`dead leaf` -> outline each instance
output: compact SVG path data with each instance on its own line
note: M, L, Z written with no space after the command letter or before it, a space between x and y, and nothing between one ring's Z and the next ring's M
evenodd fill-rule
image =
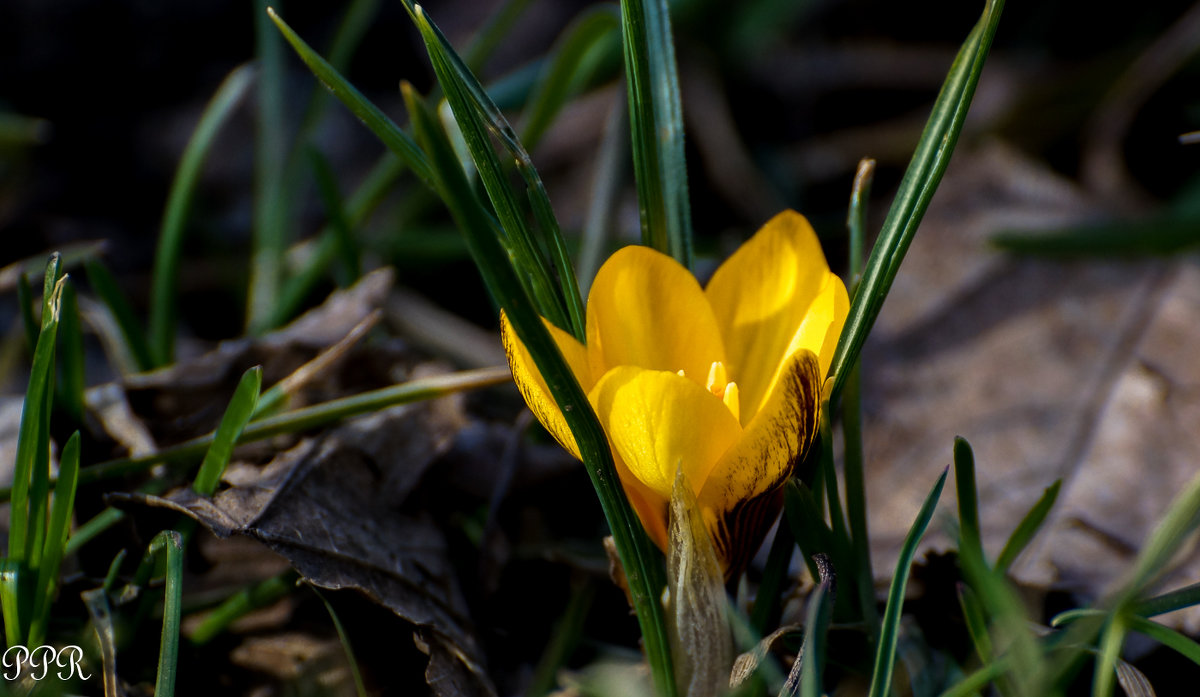
M1193 477L1200 450L1193 433L1200 414L1200 367L1192 356L1200 335L1200 272L1187 260L1063 261L1010 257L989 248L988 237L1005 228L1037 229L1095 218L1104 208L1068 182L999 145L958 153L901 270L865 353L864 384L867 480L873 551L877 573L886 578L894 565L901 540L938 473L950 460L954 435L966 437L974 448L985 548L993 556L1048 484L1062 477L1064 490L1042 534L1013 569L1018 580L1042 588L1062 588L1095 599L1117 578L1184 482ZM1168 588L1200 575L1200 558L1192 553L1181 573L1165 583ZM950 542L933 529L923 548L945 548ZM952 511L954 496L945 496L942 509ZM1187 626L1200 628L1200 615Z
M431 402L403 405L349 421L319 438L305 439L254 474L254 468L242 467L230 471L234 483L211 498L199 496L188 487L167 497L118 497L176 510L196 519L220 537L238 535L256 539L291 562L294 568L313 585L329 589L358 589L416 626L431 648L430 672L474 685L476 691L461 694L495 694L483 668L482 654L475 640L458 580L448 558L445 537L429 515L414 505L403 511L399 507L413 492L427 466L448 449L453 436L462 423L461 398L452 396Z

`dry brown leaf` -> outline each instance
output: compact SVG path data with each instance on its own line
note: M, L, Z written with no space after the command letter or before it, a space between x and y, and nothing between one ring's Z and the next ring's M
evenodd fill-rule
M1200 342L1200 272L1187 260L1065 261L1009 257L989 247L988 238L1003 228L1045 228L1094 218L1104 210L1071 184L995 144L978 151L963 150L956 157L903 266L865 354L864 391L869 511L877 573L890 575L902 539L939 472L950 462L954 435L966 437L974 447L985 547L995 556L1018 521L1056 478L1064 479L1063 490L1043 533L1014 569L1018 580L1044 588L1061 588L1097 598L1117 578L1184 483L1194 476L1200 450L1193 428L1200 418L1200 369L1189 348ZM1200 559L1193 554L1168 587L1200 575ZM932 529L924 548L948 546L945 536ZM953 493L947 492L941 507L952 511Z

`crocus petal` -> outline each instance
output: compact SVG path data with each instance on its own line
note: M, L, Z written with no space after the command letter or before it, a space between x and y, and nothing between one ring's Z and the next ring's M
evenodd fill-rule
M720 399L691 380L672 372L647 370L630 366L612 369L599 381L589 397L614 450L632 477L645 487L645 492L657 497L657 504L664 509L670 498L677 468L681 468L687 481L698 490L720 458L742 435L742 428Z
M731 379L737 382L740 392L742 424L749 423L768 394L780 365L789 354L788 348L814 300L832 276L815 233L805 218L794 211L784 211L773 218L716 270L705 291L723 337Z
M614 368L624 365L675 372L681 370L693 381L704 382L713 361L722 361L724 354L721 338L712 310L695 278L674 259L647 247L631 246L618 251L604 263L593 282L587 305L587 350L593 375L599 376Z
M713 540L719 551L735 568L742 555L752 555L778 510L776 494L807 450L817 430L822 383L817 356L810 351L802 350L789 357L782 376L737 443L725 453L710 473L697 497L701 507L711 519Z
M526 403L542 425L556 438L560 444L578 459L580 455L577 444L547 385L530 354L508 321L506 314L501 312L501 334L504 347L514 379ZM543 323L558 347L572 372L586 392L592 385L585 347L572 336L543 319Z
M840 278L830 273L823 287L810 306L808 311L788 346L787 356L804 349L810 351L818 356L821 377L827 375L849 308L848 294Z

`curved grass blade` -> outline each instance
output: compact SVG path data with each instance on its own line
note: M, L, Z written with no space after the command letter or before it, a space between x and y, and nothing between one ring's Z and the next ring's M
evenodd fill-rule
M54 490L50 524L46 535L45 548L39 568L28 642L30 646L40 646L44 642L51 604L58 586L58 576L68 534L71 516L73 512L80 464L80 438L77 430L68 440L62 451L58 481Z
M255 366L243 374L215 432L212 441L193 483L193 491L205 496L212 496L229 461L234 446L246 427L254 413L261 389L262 373L262 366Z
M87 279L93 291L109 309L116 321L121 333L126 351L132 356L138 371L148 371L155 365L145 331L131 305L110 271L99 259L88 259L84 263Z
M570 24L552 49L551 54L540 75L527 104L521 129L521 140L529 150L534 148L568 99L590 76L597 66L595 61L589 59L597 49L613 38L620 25L620 17L613 5L600 5L586 9Z
M879 636L875 661L868 697L883 697L889 693L895 661L903 602L911 565L921 539L932 517L948 473L947 469L940 477L923 504L903 543L890 587Z
M1135 606L1134 610L1136 614L1145 617L1149 617L1200 604L1200 582L1166 593L1140 601Z
M1005 574L1011 566L1032 540L1046 519L1055 502L1061 487L1061 478L1045 489L1044 493L1017 526L1012 534L1006 542L995 564L996 573Z
M836 592L836 579L831 570L828 574L823 567L820 576L820 582L810 598L806 610L802 664L799 685L799 696L804 697L820 697L824 694L822 677L826 658L826 638L831 618ZM817 564L829 565L828 559L822 559Z
M380 139L384 145L417 175L424 182L432 187L433 178L429 162L417 144L385 114L352 85L327 61L319 55L292 30L272 9L268 8L266 12L292 47L317 78L336 97Z
M633 603L641 627L646 654L656 689L664 697L673 697L677 694L660 596L666 578L661 558L629 505L617 475L608 442L587 399L547 331L509 263L471 186L467 183L443 132L406 84L403 90L417 136L437 164L438 190L453 212L488 288L504 308L521 341L526 345L577 441L586 468L596 490L626 574Z
M150 347L154 365L162 366L173 362L174 350L178 273L186 222L193 194L203 166L218 132L240 102L254 77L254 68L245 65L237 68L225 78L206 107L186 147L174 177L161 224L155 257L149 323Z
M667 0L621 0L623 48L630 113L634 166L639 198L643 243L672 256L690 270L693 264L691 217L688 195L681 100Z
M988 0L984 13L962 46L934 104L933 110L868 260L865 272L852 301L845 327L840 338L830 371L835 381L830 403L836 403L846 379L878 314L911 241L947 166L960 132L1001 14L1004 0Z
M528 153L499 109L420 6L412 5L410 11L422 35L439 81L445 92L488 194L522 270L528 275L534 299L538 301L543 315L581 340L584 336L584 310L573 268L545 189ZM515 159L518 171L524 181L535 220L549 251L558 282L556 289L543 252L516 205L516 199L488 138L490 131Z
M972 450L968 442L961 437L956 437L954 443L954 468L959 518L959 544L960 554L971 555L980 565L985 565L980 528L977 493L975 478L975 464Z
M1129 615L1128 619L1129 629L1147 636L1178 653L1200 666L1200 645L1188 637L1166 626L1137 615ZM1054 617L1052 621L1052 626L1059 627L1082 618L1089 617L1094 618L1107 616L1104 610L1088 608L1063 612Z

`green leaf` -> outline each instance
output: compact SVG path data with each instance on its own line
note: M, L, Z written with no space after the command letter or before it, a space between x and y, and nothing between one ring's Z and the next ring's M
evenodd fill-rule
M1036 534L1046 519L1057 498L1062 483L1061 479L1055 481L1051 486L1047 487L1040 498L1023 518L1005 544L995 564L995 570L1000 574L1005 574Z
M227 628L230 624L251 612L268 606L289 595L295 589L298 576L294 570L289 570L243 589L228 598L205 616L201 622L190 632L189 639L190 643L197 646L207 643Z
M623 48L630 113L634 166L639 196L643 243L671 255L686 267L692 268L692 233L684 145L684 131L679 84L666 0L621 0Z
M73 284L67 284L63 290L61 314L58 339L59 353L58 405L74 425L82 424L84 412L84 393L86 385L84 361L83 331L78 303Z
M229 461L233 448L254 413L261 389L262 371L261 366L255 366L244 373L223 415L220 423L213 436L212 442L193 483L193 490L204 496L212 496L218 486L221 476Z
M921 539L932 517L949 471L944 471L923 504L903 543L890 586L879 637L869 693L869 697L884 697L890 691L905 593L913 559Z
M797 660L803 660L799 684L801 697L820 697L824 696L822 675L826 660L826 639L832 613L833 597L835 593L834 580L831 576L823 576L809 600L806 608L803 653Z
M660 557L628 503L616 472L607 439L587 399L547 331L509 263L474 192L466 180L444 135L433 116L426 111L408 86L402 88L418 138L436 163L437 188L453 213L488 288L503 307L518 336L529 352L576 439L583 461L599 497L629 583L629 589L642 631L644 646L656 688L663 697L673 697L676 693L660 594L666 580Z
M935 102L932 112L869 258L862 280L852 300L848 316L829 373L835 379L831 403L835 403L880 310L911 241L948 164L962 127L1000 17L1003 0L988 0L984 13L962 46Z

